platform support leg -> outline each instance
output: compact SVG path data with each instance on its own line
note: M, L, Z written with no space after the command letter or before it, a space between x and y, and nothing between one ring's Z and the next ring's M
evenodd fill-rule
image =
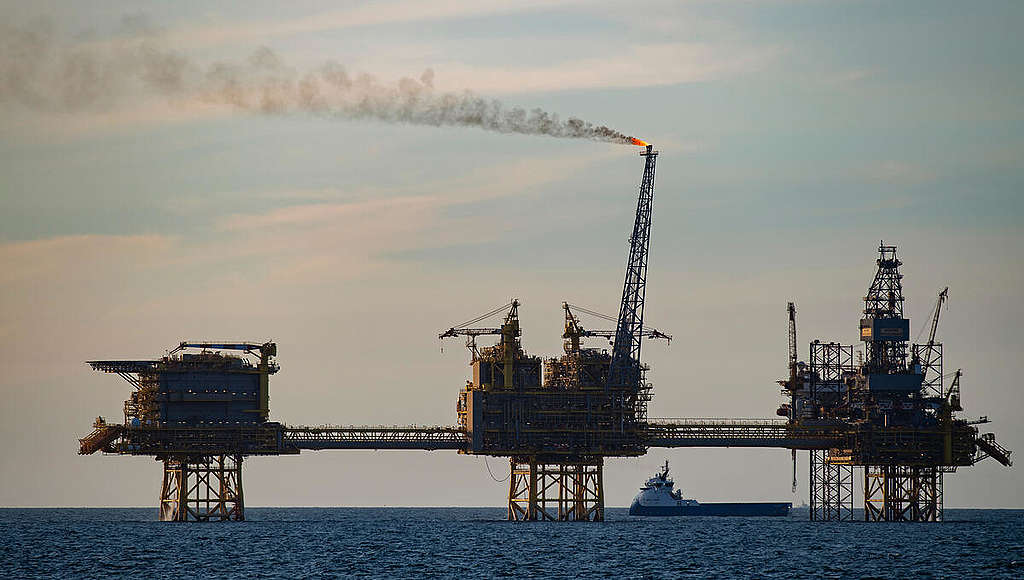
M241 455L219 455L211 456L163 457L163 477L158 518L162 521L244 521L244 503L242 485L242 467L243 459Z
M892 465L866 466L864 484L864 513L866 521L904 521L927 522L941 521L943 513L942 486L942 473L935 467L919 467Z
M510 479L508 520L515 521L604 521L603 471L603 459L599 457L547 460L530 457L513 457L510 461L511 475Z
M849 521L853 519L853 466L835 461L828 450L810 450L810 503L809 518L813 521Z

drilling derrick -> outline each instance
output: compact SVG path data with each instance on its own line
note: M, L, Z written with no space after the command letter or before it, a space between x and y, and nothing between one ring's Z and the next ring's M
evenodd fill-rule
M865 297L864 317L860 322L860 336L866 347L866 361L862 368L866 374L875 376L874 385L868 385L868 390L885 391L913 391L916 380L913 376L903 380L888 378L893 375L907 375L906 359L909 336L909 320L903 317L903 305L902 274L898 271L902 263L896 256L896 247L880 244L877 271Z
M838 436L835 446L810 451L811 519L844 520L853 519L853 469L863 467L864 518L869 521L938 521L942 519L942 475L990 456L1009 466L1009 452L995 443L993 434L978 435L977 423L954 417L960 409L960 371L946 392L942 384L942 346L936 339L939 312L949 289L941 291L931 322L928 343L911 347L912 358L908 361L910 322L904 315L902 276L895 246L880 245L875 276L864 299L863 317L859 324L859 335L865 346L865 359L857 365L853 361L853 346L817 341L811 342L811 365L804 382L810 386L806 393L788 386L801 382L793 371L787 384L794 408L811 407L813 413L791 413L790 429L829 428Z
M542 382L541 359L525 354L519 341L518 302L513 301L501 329L468 328L499 311L493 311L440 334L441 338L463 335L473 338L480 334L501 334L501 341L494 347L478 349L471 343L473 379L461 390L457 406L460 424L469 442L463 453L509 457L511 469L508 511L509 520L604 520L603 461L606 456L634 456L646 453L646 408L651 394L640 359L640 342L645 337L670 338L658 331L643 329L643 320L656 154L648 145L642 153L645 160L619 315L615 331L586 331L566 303L563 307L566 316L564 356L547 360ZM612 352L580 346L582 338L599 336L614 339Z
M865 360L851 385L851 417L859 423L860 431L869 437L860 437L850 460L864 466L864 497L865 519L883 521L897 520L936 521L942 518L942 475L938 465L953 458L943 456L940 439L923 430L938 428L935 418L923 405L922 385L924 377L919 366L909 366L907 360L910 324L903 314L904 299L902 285L901 263L896 254L896 247L880 244L875 277L864 299L864 317L860 322L860 338L865 344ZM918 443L911 449L899 449L908 429L921 430L917 435ZM972 448L964 453L971 458L975 454ZM973 437L963 443L970 445Z

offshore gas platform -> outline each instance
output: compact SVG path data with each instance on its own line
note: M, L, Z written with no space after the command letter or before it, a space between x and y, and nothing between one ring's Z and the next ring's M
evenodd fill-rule
M245 456L290 454L323 449L448 449L467 454L509 458L508 520L602 521L604 517L603 465L606 457L639 456L652 447L773 447L793 450L795 490L796 450L810 451L811 520L848 520L854 517L854 469L863 469L864 518L873 521L937 521L942 519L942 475L989 457L1010 466L1009 454L990 433L980 434L976 422L959 418L961 371L943 376L942 345L935 339L939 313L946 294L940 294L926 344L909 344L909 320L903 316L902 276L895 246L882 246L859 328L866 354L855 362L853 345L812 341L808 362L798 361L795 307L789 303L789 377L780 381L786 400L776 412L784 418L659 420L646 417L653 389L640 355L644 339L671 339L671 335L643 326L657 151L643 144L644 164L618 316L613 318L564 302L564 354L544 360L528 354L522 347L517 300L440 333L439 338L464 336L471 353L472 377L457 394L457 425L437 427L295 427L269 420L269 377L279 370L275 343L182 342L160 359L89 361L93 369L120 375L133 386L120 424L97 418L92 433L81 439L79 452L153 456L164 464L159 513L164 521L244 520L242 466ZM579 314L601 317L615 324L612 330L585 329ZM583 346L585 339L598 337L611 341L611 350ZM477 347L479 336L497 336L494 346ZM500 325L480 326L500 315Z
M797 360L795 304L788 303L789 335L789 378L779 381L788 400L776 412L788 418L787 427L794 432L817 430L833 433L833 442L826 448L810 449L810 519L815 520L848 520L854 517L854 468L863 472L863 518L869 521L938 521L942 519L943 474L971 465L989 456L1009 467L1011 453L996 442L993 433L980 434L977 425L989 422L985 417L972 421L956 417L961 410L960 369L949 375L943 375L943 349L936 336L940 313L949 289L940 291L931 316L927 342L910 344L910 321L903 314L902 276L896 246L880 245L876 272L866 294L858 332L864 348L855 361L854 345L813 340L809 348L809 363Z

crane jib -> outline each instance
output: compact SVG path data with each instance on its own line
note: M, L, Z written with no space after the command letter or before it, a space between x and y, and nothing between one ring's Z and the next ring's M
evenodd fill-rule
M639 191L635 222L630 239L630 249L609 372L607 386L639 386L640 374L640 353L642 338L644 307L655 178L655 166L658 153L649 144L641 154L646 157L644 172Z

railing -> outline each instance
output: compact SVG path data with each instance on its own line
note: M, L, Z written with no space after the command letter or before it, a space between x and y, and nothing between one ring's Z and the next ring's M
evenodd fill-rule
M464 449L467 445L467 436L461 428L450 426L409 426L403 427L389 426L324 426L322 427L286 427L284 431L284 442L299 449L314 450L337 449L418 449L427 450L450 449Z
M80 439L79 455L90 455L100 450L107 449L110 444L122 434L123 427L119 425L109 425L97 423L95 426L94 431L85 437Z
M469 450L470 440L464 429L454 426L284 426L277 423L257 426L229 427L121 427L99 430L82 439L82 453L91 453L106 448L120 436L114 450L123 454L241 453L246 455L296 453L302 450L349 449ZM846 448L849 444L850 430L841 426L791 426L785 420L767 419L691 418L659 419L648 421L639 445L649 447L733 447L811 449ZM1008 454L992 444L981 445L983 452L998 451L997 458L1005 460Z
M699 418L655 418L649 419L649 423L655 423L661 425L729 425L733 426L746 425L773 426L784 426L789 422L785 419L740 418L715 418L701 417Z
M976 462L988 457L992 457L1001 464L1008 467L1012 465L1012 462L1009 458L1012 452L1008 450L995 441L995 437L993 433L986 433L975 439L980 452L974 460Z
M766 447L812 449L830 448L842 442L842 432L830 428L806 427L790 427L785 420L763 419L751 419L702 418L698 419L656 419L648 421L647 442L648 447Z
M274 455L299 453L298 449L283 442L281 425L276 423L239 425L153 426L121 426L121 436L113 448L120 454L165 456L186 454L201 455L236 454L249 455Z

